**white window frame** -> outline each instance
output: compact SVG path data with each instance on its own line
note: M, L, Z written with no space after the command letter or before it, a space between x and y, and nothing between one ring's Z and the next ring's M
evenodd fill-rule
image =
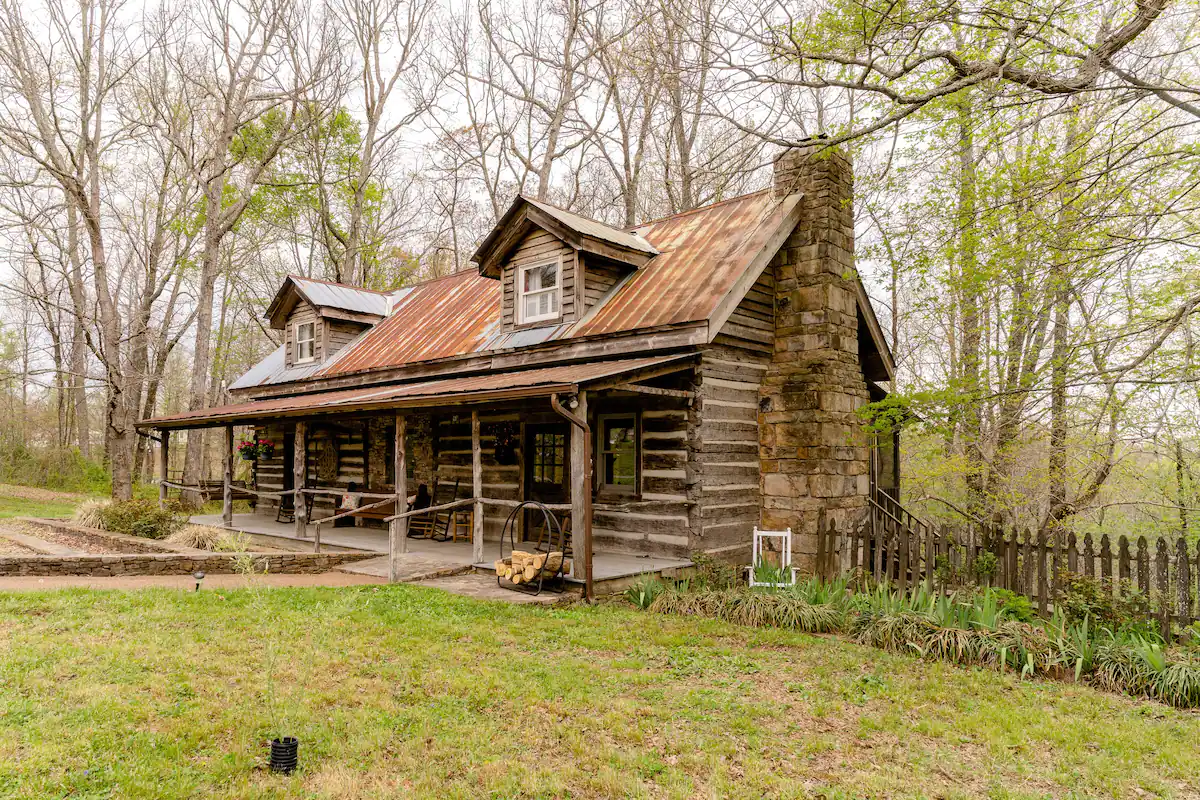
M308 322L295 322L294 330L295 364L315 362L316 327L314 321ZM311 326L312 333L310 339L303 341L308 341L311 343L310 354L307 358L300 358L300 347L301 343L300 332L301 328L306 325Z
M517 317L520 324L524 324L559 319L562 314L562 259L560 255L552 262L548 261L541 261L521 266L517 269L515 293L517 305ZM526 272L537 269L539 270L553 263L556 269L555 287L527 292L524 289L524 276ZM532 316L525 316L525 299L529 296L551 292L557 292L557 310L551 313Z

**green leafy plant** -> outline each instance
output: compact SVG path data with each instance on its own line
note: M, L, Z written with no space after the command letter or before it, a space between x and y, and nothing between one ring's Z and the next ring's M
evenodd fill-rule
M761 560L754 568L753 572L755 584L764 584L770 587L790 587L794 581L794 574L790 568L780 566Z
M1035 610L1031 599L1026 596L1004 589L991 589L993 594L1000 605L1001 611L1010 619L1022 622L1032 622L1035 618Z
M626 590L626 598L639 609L648 610L656 598L661 594L665 587L665 583L657 577L648 576L640 579Z
M691 557L694 573L690 581L693 586L715 589L726 589L736 587L740 582L738 568L734 565L716 558L709 554L703 553L693 553Z
M1069 620L1076 623L1088 618L1097 626L1115 629L1146 626L1150 616L1151 610L1148 598L1125 583L1115 587L1111 582L1065 571L1060 574L1060 592L1055 604Z
M187 518L174 507L159 508L155 501L139 498L124 501L115 501L101 508L98 512L104 530L153 539L165 539L180 529L187 522Z

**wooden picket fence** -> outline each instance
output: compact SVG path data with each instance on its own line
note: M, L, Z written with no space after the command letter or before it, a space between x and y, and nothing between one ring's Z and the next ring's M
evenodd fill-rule
M1100 579L1108 591L1126 595L1136 590L1149 599L1164 636L1169 636L1173 627L1188 625L1200 619L1200 541L1190 547L1185 537L1159 538L1152 543L1143 536L1133 541L1122 535L1114 543L1106 533L1096 541L1091 534L1058 536L1002 528L998 526L938 527L918 519L884 493L869 501L868 513L860 524L843 532L822 516L817 543L816 572L824 578L855 573L905 590L923 584L931 591L968 576L976 583L1002 588L1028 596L1042 615L1049 614L1061 592L1064 572Z

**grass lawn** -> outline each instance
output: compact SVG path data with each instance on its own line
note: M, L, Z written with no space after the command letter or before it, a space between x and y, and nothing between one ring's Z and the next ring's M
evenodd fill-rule
M8 484L0 484L0 519L22 516L33 517L70 517L77 505L90 497L86 495Z
M76 591L0 595L0 796L25 798L560 797L1193 797L1200 793L1200 715L1067 684L1036 681L887 654L839 640L642 613L617 604L551 610L481 602L413 586L185 593L157 590L124 593ZM277 630L278 698L284 732L300 736L302 770L289 778L268 774L262 742L272 733L263 664Z

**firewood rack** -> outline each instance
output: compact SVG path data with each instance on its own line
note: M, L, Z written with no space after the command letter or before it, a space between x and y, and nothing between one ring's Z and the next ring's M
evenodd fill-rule
M567 562L566 547L567 534L554 512L541 502L528 500L517 505L508 516L502 533L500 549L500 560L504 562L506 549L510 560L514 549L548 555L555 552L562 554L555 568L538 569L536 576L528 582L516 583L504 577L497 570L497 582L499 587L536 596L544 590L561 593L565 590L564 579L565 575L564 566ZM541 512L547 535L543 541L540 537L538 542L518 542L516 538L518 527L517 522L528 508Z

